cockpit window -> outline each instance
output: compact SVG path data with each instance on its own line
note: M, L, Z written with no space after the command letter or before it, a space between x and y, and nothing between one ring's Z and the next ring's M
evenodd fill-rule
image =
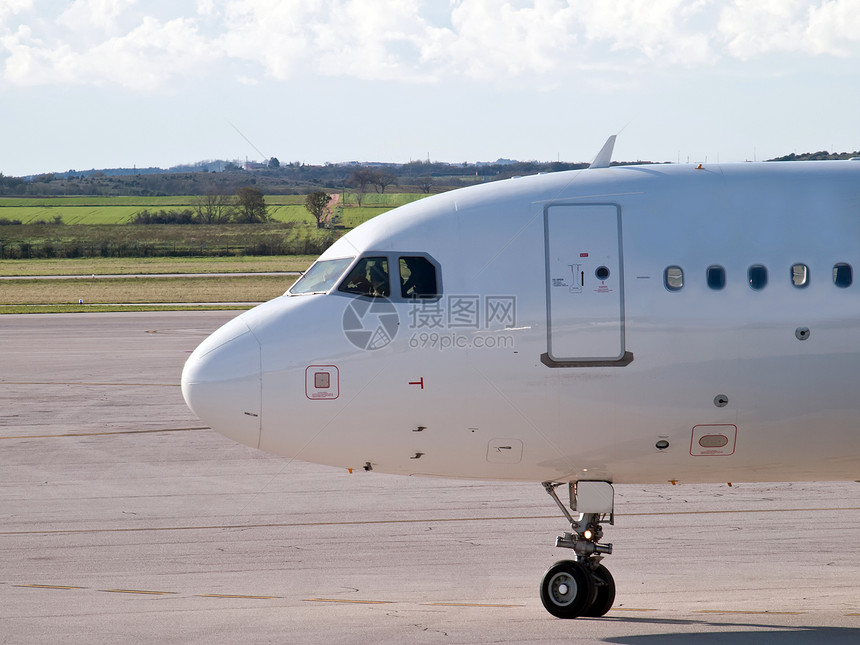
M399 265L401 288L401 297L406 298L435 298L438 294L436 272L436 268L427 258L419 256L404 256L399 258Z
M391 292L390 287L388 261L387 257L368 257L360 260L339 287L338 291L373 297L389 297Z
M341 258L341 259L318 261L307 271L299 279L287 292L292 295L314 293L324 293L330 290L341 276L354 258Z

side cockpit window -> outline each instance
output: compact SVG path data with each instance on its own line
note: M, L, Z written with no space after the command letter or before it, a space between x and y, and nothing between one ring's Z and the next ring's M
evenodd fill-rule
M391 293L389 275L388 259L384 257L367 257L359 261L341 284L338 290L342 292L373 297L389 297Z
M318 261L300 277L298 281L287 292L291 295L319 293L326 293L332 288L354 258L341 258L339 259Z
M399 266L401 289L401 297L406 298L435 298L438 294L436 268L427 258L420 256L401 256L399 260Z

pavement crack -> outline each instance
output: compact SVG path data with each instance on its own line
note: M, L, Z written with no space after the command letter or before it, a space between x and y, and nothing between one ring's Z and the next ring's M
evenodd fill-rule
M428 633L433 633L441 635L446 637L449 635L446 631L434 628L420 624L413 624L413 626L423 632Z

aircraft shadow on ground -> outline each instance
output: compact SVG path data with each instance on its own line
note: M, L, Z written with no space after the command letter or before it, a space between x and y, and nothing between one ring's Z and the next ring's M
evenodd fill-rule
M830 645L854 645L860 642L860 628L823 627L819 626L785 626L749 623L706 621L676 619L622 618L603 618L608 621L654 625L685 625L701 628L702 632L688 632L668 634L652 634L614 637L606 638L603 642L624 645L673 645L677 644L708 645L723 643L758 645L767 642L777 642L781 645L805 645L809 643L826 643Z

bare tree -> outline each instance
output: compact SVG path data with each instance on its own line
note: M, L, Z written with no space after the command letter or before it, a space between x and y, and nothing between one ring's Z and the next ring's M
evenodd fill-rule
M433 184L433 179L428 175L420 177L416 180L418 185L423 192L429 194L431 188Z
M202 223L209 224L222 224L228 222L232 215L232 210L229 197L225 194L213 189L209 189L206 193L195 198L193 202L193 205L197 219Z
M373 172L373 183L377 192L381 194L385 192L385 188L390 185L397 185L398 180L395 174L384 172Z
M368 185L374 183L374 173L372 170L365 168L358 168L352 172L348 181L348 184L356 189L356 198L358 206L360 207L367 189Z

